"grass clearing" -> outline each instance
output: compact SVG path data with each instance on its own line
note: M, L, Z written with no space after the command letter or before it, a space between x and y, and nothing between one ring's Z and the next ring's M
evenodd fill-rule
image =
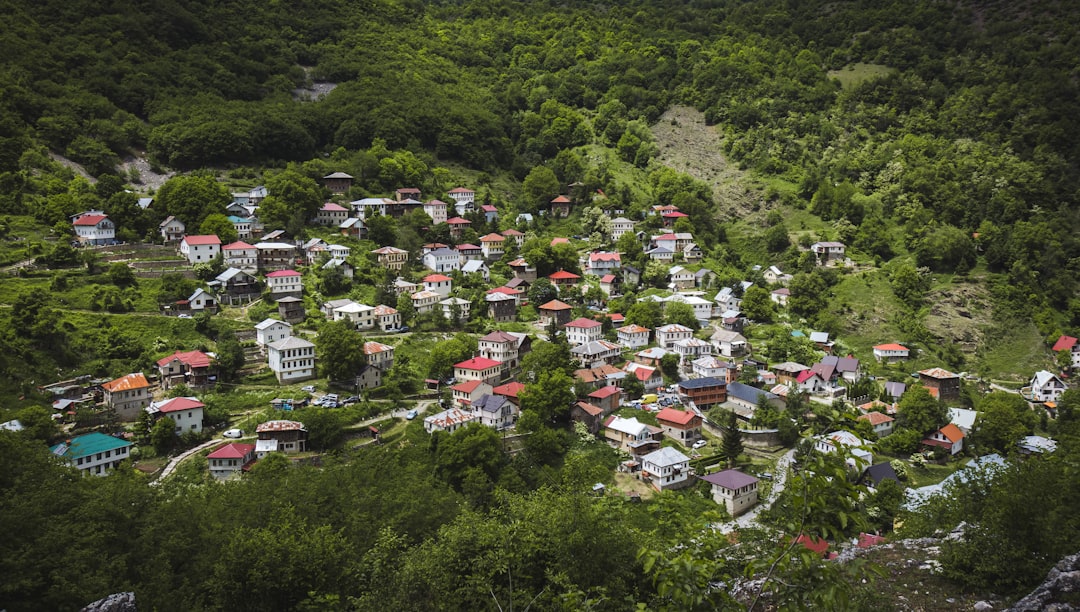
M885 77L896 71L895 69L883 65L857 62L859 63L850 64L838 70L832 70L827 73L828 78L839 81L843 89L851 89L859 85L864 82Z

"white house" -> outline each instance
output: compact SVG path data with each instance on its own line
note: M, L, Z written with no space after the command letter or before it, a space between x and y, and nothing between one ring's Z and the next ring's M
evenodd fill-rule
M490 271L486 263L481 260L469 260L462 266L461 271L464 274L479 274L487 282L490 278Z
M691 362L692 373L695 378L702 378L713 377L725 380L729 380L728 371L735 368L734 364L719 359L711 355L705 355Z
M448 191L448 196L454 201L454 205L458 215L462 215L472 210L476 195L475 191L467 188L457 187Z
M507 332L499 331L494 331L478 339L478 348L480 356L503 363L512 368L517 366L519 355L519 338Z
M237 241L221 247L221 251L226 266L250 270L258 267L258 249L252 245L242 241Z
M505 429L512 426L516 421L518 413L517 406L506 397L499 395L483 395L470 405L474 413L481 424L497 430Z
M274 372L279 383L290 383L316 378L316 366L315 345L307 340L295 337L289 337L270 344L267 347L269 368Z
M265 351L268 345L292 336L292 326L287 322L275 319L268 318L255 325L256 333L256 343L261 349Z
M442 307L443 317L453 320L456 309L458 321L464 322L470 318L471 306L471 302L461 298L451 297L437 302Z
M325 226L338 226L349 217L349 210L335 203L329 202L323 205L317 213L314 223Z
M179 247L179 252L183 256L192 264L211 262L221 254L221 240L215 235L187 235L181 241Z
M729 358L740 357L748 353L749 345L746 338L737 332L720 329L716 329L711 337L712 344L716 353Z
M693 330L687 327L677 324L667 324L656 329L656 337L657 343L661 348L668 349L672 349L677 341L693 338Z
M620 269L621 265L621 257L619 253L615 252L601 252L590 252L585 272L590 275L601 276L612 273Z
M373 341L364 342L363 349L368 365L376 367L384 372L388 372L392 368L394 361L394 347L392 346Z
M1058 401L1067 388L1064 382L1054 374L1046 370L1042 370L1035 373L1030 382L1032 400L1040 402L1054 402Z
M217 300L215 296L200 288L199 288L187 299L189 307L192 311L197 311L214 310L217 306Z
M583 367L588 368L594 368L599 367L606 363L611 364L618 360L621 355L622 349L620 345L606 341L601 339L590 341L572 348L571 355L580 362Z
M440 300L442 296L434 291L422 290L411 295L411 299L414 309L417 314L422 314L431 311Z
M173 216L169 216L159 224L160 233L164 240L171 242L182 239L185 233L186 228L184 223Z
M373 216L377 215L386 216L388 206L393 205L394 201L387 198L364 198L359 200L351 201L350 205L355 215L361 219L366 220Z
M910 349L902 345L895 343L889 343L873 346L873 352L874 358L879 362L885 362L890 363L909 359Z
M691 474L689 464L690 458L672 447L664 447L643 456L641 460L643 476L649 477L653 487L661 491L671 489L681 488L692 482L689 478Z
M950 455L955 455L962 451L964 442L965 434L961 429L954 424L950 423L932 433L927 439L922 440L923 445L934 446L946 449Z
M401 314L394 308L384 305L377 305L373 313L376 325L381 331L387 331L401 327Z
M620 449L632 454L634 450L642 446L651 440L651 431L648 426L634 418L625 418L617 416L612 416L605 423L604 435L606 439Z
M276 299L278 296L291 295L299 296L303 291L302 278L300 273L290 269L271 272L266 275L267 285L270 291L272 299Z
M447 210L448 205L444 202L436 199L433 199L424 203L423 209L425 213L431 217L433 225L437 225L441 223L445 223L448 219Z
M826 265L835 260L840 260L844 258L845 252L845 245L840 242L818 242L811 245L810 250L814 253L819 265Z
M171 418L175 424L175 433L178 435L189 432L201 433L205 404L193 397L178 397L164 401L151 403L146 409L151 415Z
M978 415L977 411L967 409L950 407L948 410L951 423L955 425L966 435L970 435L974 429L975 423Z
M1072 368L1076 369L1080 369L1080 343L1076 337L1061 335L1052 348L1053 353L1058 353L1063 350L1071 352L1072 364Z
M682 266L677 265L669 268L669 288L675 291L694 288L696 279L693 272Z
M102 211L93 210L81 213L73 219L73 226L78 242L91 245L100 245L109 244L115 241L115 234L116 224Z
M338 307L333 310L333 316L335 321L348 320L354 325L356 329L365 330L375 328L375 308L371 306L354 302L349 303Z
M569 322L565 324L565 328L566 338L569 344L573 346L581 345L593 341L600 340L602 336L602 325L600 322L582 317Z
M478 380L493 385L499 381L503 367L503 363L482 357L473 357L471 359L455 364L455 378L460 382L465 382L474 380Z
M434 292L445 298L449 296L452 290L452 279L442 274L432 274L425 277L422 282L425 290Z
M790 290L784 286L771 292L770 297L771 301L781 307L787 307L790 297Z
M878 438L884 437L890 435L893 431L895 423L895 418L881 412L874 411L870 411L857 417L857 420L864 420L870 423L874 431Z
M650 329L636 324L632 324L616 329L617 340L619 344L629 349L643 348L649 344L649 339Z
M430 270L437 273L443 273L455 271L460 269L462 264L462 258L458 251L448 248L440 248L431 251L423 255L422 260L424 266Z
M97 432L73 437L69 442L61 443L50 447L50 451L56 456L61 458L84 474L103 476L130 456L131 443L123 439Z
M693 310L695 318L701 323L704 324L712 317L713 307L709 301L697 295L689 295L681 293L677 293L664 299L665 304L676 303L682 303L690 305Z
M633 232L634 226L634 222L631 220L624 217L618 217L611 220L611 238L612 242L617 242L622 235L628 232Z
M241 472L245 466L252 464L255 460L256 448L254 444L230 443L222 446L210 453L207 457L210 474L217 480L225 480Z
M734 469L730 469L700 477L711 485L713 497L716 503L724 506L729 514L734 517L744 513L756 504L758 500L758 479Z
M783 273L777 266L770 266L763 272L763 276L766 282L770 284L777 284L785 286L792 280L793 276L790 274Z

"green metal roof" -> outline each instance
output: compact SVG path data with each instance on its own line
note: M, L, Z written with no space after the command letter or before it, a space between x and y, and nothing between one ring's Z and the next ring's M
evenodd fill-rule
M58 444L50 448L53 453L67 459L76 459L119 448L131 446L131 443L119 438L95 432L73 438L70 443Z

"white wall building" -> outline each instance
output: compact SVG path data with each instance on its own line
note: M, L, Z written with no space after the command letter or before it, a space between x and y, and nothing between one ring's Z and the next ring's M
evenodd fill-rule
M274 372L279 383L288 383L311 379L316 377L316 366L315 345L309 341L294 337L290 337L270 344L267 347L269 368Z

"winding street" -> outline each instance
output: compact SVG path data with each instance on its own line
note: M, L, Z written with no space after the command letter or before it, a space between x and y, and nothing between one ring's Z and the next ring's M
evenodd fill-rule
M782 455L777 461L774 471L774 480L773 485L766 499L762 500L750 510L729 522L715 526L722 533L728 533L737 529L751 526L756 520L759 513L769 508L773 504L785 487L791 463L796 449L792 448Z

